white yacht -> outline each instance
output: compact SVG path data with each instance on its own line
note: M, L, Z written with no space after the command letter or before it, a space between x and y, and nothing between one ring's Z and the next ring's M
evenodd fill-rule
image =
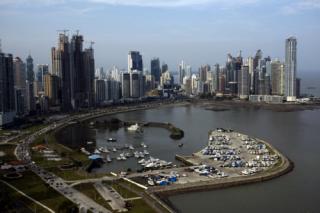
M137 123L133 125L132 125L127 128L127 130L132 131L138 131L140 127L139 126Z
M146 148L147 148L147 145L145 143L141 143L141 147Z

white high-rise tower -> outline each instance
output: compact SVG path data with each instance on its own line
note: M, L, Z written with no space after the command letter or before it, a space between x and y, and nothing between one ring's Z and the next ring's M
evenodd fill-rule
M285 94L287 98L287 101L295 101L296 97L296 82L297 62L297 39L294 37L290 37L286 39L285 56Z

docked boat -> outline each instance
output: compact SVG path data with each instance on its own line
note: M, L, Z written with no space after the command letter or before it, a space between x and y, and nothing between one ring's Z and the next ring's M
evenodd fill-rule
M117 152L117 149L115 148L112 149L113 152Z
M134 155L132 153L128 152L126 154L125 152L125 157L128 158L132 157Z
M89 153L83 146L81 149L80 147L80 151L85 154L88 155L90 155L90 151Z
M138 124L137 123L133 125L132 125L127 128L128 131L138 131L140 128Z
M119 155L116 159L119 161L123 160L122 159Z
M97 149L95 149L94 154L101 154L101 152Z
M181 143L177 146L182 147L183 147L183 145L185 144Z
M147 182L150 186L154 186L155 185L153 180L150 178L149 177Z
M131 144L129 147L130 150L134 150L134 148Z
M112 162L112 160L110 156L108 154L107 158L107 162L110 163Z
M150 153L146 150L143 151L144 155L149 155Z
M106 140L109 142L115 142L118 141L114 138L111 138L111 137Z
M109 150L108 149L104 147L102 147L98 148L99 151L103 153L109 153Z
M128 158L126 158L124 153L121 153L120 156L121 160L126 160Z
M92 141L88 141L87 143L88 145L92 145L94 143Z
M147 148L147 145L145 143L141 143L141 147L146 148Z

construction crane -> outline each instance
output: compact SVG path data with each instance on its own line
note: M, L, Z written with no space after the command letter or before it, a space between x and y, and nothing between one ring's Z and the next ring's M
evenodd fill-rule
M96 43L93 41L85 41L85 43L89 43L90 45L90 49L93 49L93 45Z
M63 29L61 30L57 30L57 32L63 32L63 33L65 36L68 31L69 33L69 30L67 29Z

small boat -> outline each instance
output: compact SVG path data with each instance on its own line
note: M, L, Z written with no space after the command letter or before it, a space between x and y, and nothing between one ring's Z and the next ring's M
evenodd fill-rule
M80 151L85 154L88 155L90 155L90 151L89 153L83 146L81 149L80 147Z
M104 147L102 147L98 148L99 151L103 153L109 153L109 150L108 149Z
M97 149L95 149L94 154L100 154L101 152Z
M141 143L141 147L146 148L147 148L147 145L143 143Z
M125 152L125 157L129 158L133 156L132 153L128 152L126 154Z
M110 156L108 154L107 158L107 162L110 163L112 162L112 160Z
M139 158L144 158L144 153L143 152L139 152Z
M146 150L143 151L144 155L149 155L150 153Z
M120 157L117 157L118 162L119 161L123 159L119 156Z
M138 124L137 123L133 125L132 125L127 128L128 131L138 131L140 128Z
M118 150L115 148L113 148L112 151L115 152Z
M147 182L150 186L154 186L155 185L153 180L150 178L149 178Z
M134 150L134 148L131 144L129 147L130 150Z
M183 147L183 145L185 144L181 143L177 146L182 147Z
M114 138L111 138L111 137L106 140L109 142L115 142L118 141Z
M92 122L89 122L91 123L88 125L92 126L96 123Z
M134 156L135 158L139 158L140 156L138 152L136 152L138 151L134 152Z
M90 145L94 143L92 141L88 141L87 144Z

